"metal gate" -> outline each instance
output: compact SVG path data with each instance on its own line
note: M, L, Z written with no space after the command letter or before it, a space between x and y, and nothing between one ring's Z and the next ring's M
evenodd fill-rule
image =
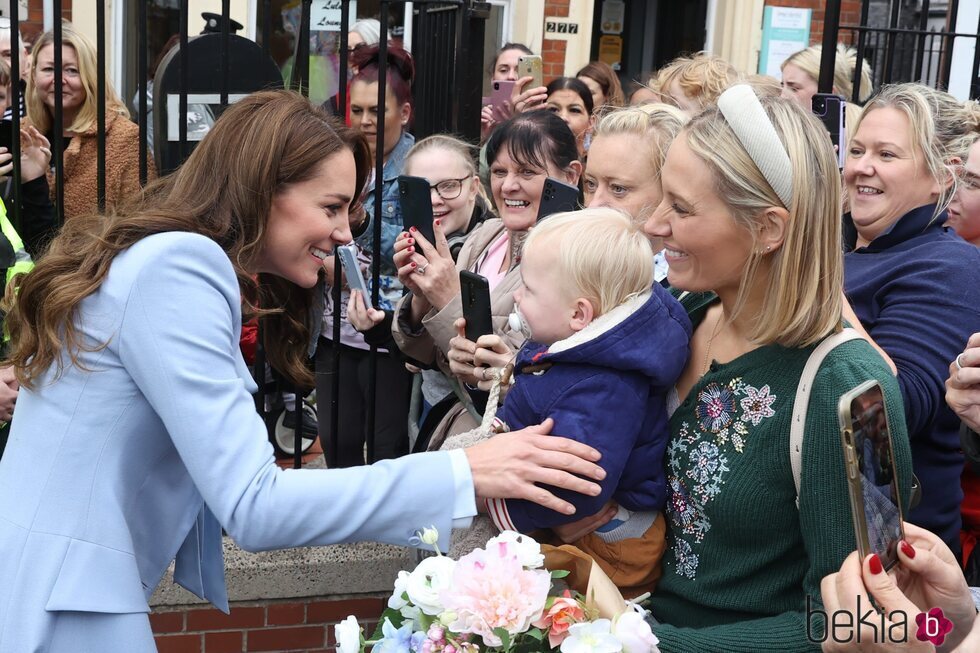
M418 118L416 134L421 137L441 131L478 139L485 20L489 15L489 3L466 0L414 0L414 21L415 57L418 74L413 94ZM192 67L205 62L193 60L194 48L189 48L189 0L179 0L179 38L175 95L179 135L175 140L179 156L174 167L189 155L194 143L188 138L187 121ZM145 186L148 173L147 116L151 109L146 96L148 80L147 52L148 0L135 0L138 29L136 61L125 61L123 65L136 67L138 84L136 120L139 125L139 180ZM56 20L53 27L54 45L55 107L53 112L52 161L54 172L54 203L59 226L64 218L62 22ZM95 0L96 15L98 144L97 185L99 211L105 210L106 118L105 95L106 73L106 0ZM300 28L294 52L294 68L285 85L307 94L309 90L309 63L311 0L302 0ZM217 65L221 75L214 115L228 105L237 89L228 85L231 45L234 37L230 32L230 0L222 0L220 22L220 44ZM373 303L377 304L381 236L381 184L377 184L374 221ZM373 460L374 407L377 349L372 347L367 423L368 462ZM348 31L341 28L339 38L340 78L337 107L347 106ZM20 68L21 53L18 12L14 10L10 18L12 78ZM271 0L261 0L262 50L269 54ZM16 230L21 228L21 185L13 183L9 216ZM11 83L12 131L18 135L22 120L18 110L21 92L18 83ZM380 40L379 106L384 106L386 90L386 40ZM333 374L339 372L340 310L334 312L333 339ZM407 3L395 0L380 0L381 34L388 33L391 5ZM20 179L20 138L12 138L13 179ZM332 403L332 434L337 432L339 383L334 383L334 397L322 399ZM294 466L301 466L302 419L297 419ZM260 349L256 362L256 381L261 388L265 385L264 358ZM342 15L340 25L349 25L350 0L337 0ZM383 178L383 145L377 144L376 178ZM51 0L53 16L62 16L62 0ZM384 111L378 115L378 140L384 138ZM336 441L323 445L328 457L336 455ZM265 410L261 389L256 399L257 411ZM334 288L335 307L340 302L340 287ZM335 257L337 278L340 270L339 257Z

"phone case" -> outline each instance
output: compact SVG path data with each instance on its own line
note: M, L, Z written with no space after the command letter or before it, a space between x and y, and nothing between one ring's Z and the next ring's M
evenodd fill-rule
M553 178L547 177L544 183L537 219L539 221L557 213L578 210L579 188Z
M838 167L842 170L846 156L845 149L846 144L845 99L835 94L816 93L811 100L811 110L821 121L830 134L832 143L837 149L836 153L838 161Z
M474 342L482 335L487 335L493 333L490 291L487 279L480 275L466 271L461 271L460 275L462 310L465 321L465 337Z
M864 480L859 464L853 433L851 405L855 399L876 386L880 389L878 382L870 379L846 393L840 399L838 411L853 525L859 552L862 560L873 551L868 532L867 525L863 484ZM897 549L883 555L877 552L886 571L898 562ZM904 517L900 502L895 506L898 512L900 536L904 540ZM891 451L891 431L887 413L882 402L888 443ZM893 454L890 455L893 483L897 489L897 471Z
M433 228L433 216L429 182L425 178L403 175L398 177L399 193L399 198L405 231L414 226L430 244L435 244L435 240Z
M357 261L355 245L344 245L336 248L339 257L344 268L345 273L348 285L352 290L361 290L364 301L369 303L371 299L368 288Z
M530 76L534 79L526 88L531 88L543 86L543 64L540 55L527 55L518 58L518 78Z
M515 82L510 80L496 80L492 82L492 89L490 97L490 104L496 107L502 106L503 103L510 100Z

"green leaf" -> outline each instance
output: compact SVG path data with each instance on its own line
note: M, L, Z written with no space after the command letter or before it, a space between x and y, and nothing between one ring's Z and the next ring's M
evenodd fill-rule
M524 633L528 636L540 642L544 639L544 633L541 629L537 628L533 628Z
M496 627L498 628L494 628L492 632L501 639L502 643L502 649L505 651L509 651L511 647L511 637L509 632L505 629L501 627Z
M379 640L383 638L383 634L382 630L385 619L388 619L396 629L401 627L405 621L405 617L398 611L387 607L379 618L377 625L369 640Z
M571 573L566 570L555 570L551 572L551 577L554 579L559 579L567 577Z

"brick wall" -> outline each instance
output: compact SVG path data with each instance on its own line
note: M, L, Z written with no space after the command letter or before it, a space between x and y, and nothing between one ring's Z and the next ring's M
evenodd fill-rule
M562 40L553 40L545 38L542 43L543 76L545 84L554 78L563 76L565 71L565 62L567 42ZM544 12L545 20L549 17L557 17L568 18L569 12L570 0L546 0Z
M212 608L194 607L181 610L155 611L149 615L159 653L225 653L302 651L306 653L332 653L334 645L333 626L351 614L357 617L367 636L373 633L377 621L385 606L386 597L378 595L343 599L321 597L300 601L293 600L233 603L229 615Z
M772 6L806 8L812 9L810 34L811 44L822 44L823 26L825 15L824 8L826 4L826 0L765 0L765 6ZM840 25L859 25L862 0L842 0L841 4ZM849 42L851 38L851 31L841 32L841 42Z
M28 0L28 18L20 23L21 27L21 32L26 41L32 43L43 31L43 20L44 16L43 9L44 0ZM71 20L72 16L72 0L62 0L62 15L65 20Z

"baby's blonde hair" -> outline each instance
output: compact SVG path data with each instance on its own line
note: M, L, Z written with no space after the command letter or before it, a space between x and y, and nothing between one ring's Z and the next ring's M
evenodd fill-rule
M553 215L533 228L524 246L525 254L546 242L548 250L556 252L557 273L560 279L566 280L573 293L591 301L596 318L651 289L654 273L653 252L649 241L637 223L627 213L608 207L598 207Z
M698 52L692 55L685 55L676 58L658 71L655 80L651 80L653 89L660 94L666 101L670 100L669 86L676 79L685 94L702 108L714 103L724 90L741 79L741 75L737 69L724 59L706 52Z

